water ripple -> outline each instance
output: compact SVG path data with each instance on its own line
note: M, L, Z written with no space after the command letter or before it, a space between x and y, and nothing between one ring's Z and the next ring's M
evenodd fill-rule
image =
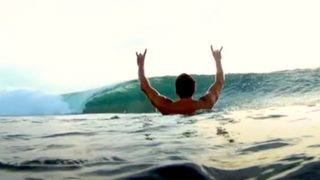
M54 138L58 137L71 136L92 136L96 134L97 133L87 132L70 132L66 133L60 133L44 136L41 138Z

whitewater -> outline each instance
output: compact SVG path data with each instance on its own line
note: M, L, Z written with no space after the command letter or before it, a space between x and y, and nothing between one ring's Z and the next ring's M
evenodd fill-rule
M37 90L27 89L18 89L14 90L0 91L0 116L20 116L77 114L88 113L151 113L156 111L149 101L142 92L138 80L130 80L90 90L65 94L51 94ZM223 91L219 102L215 108L221 109L232 109L255 108L287 105L300 104L313 104L318 101L320 68L315 69L308 69L284 71L270 73L226 74L226 85ZM151 84L161 93L176 101L177 97L174 88L175 76L152 77L150 80ZM214 81L214 76L210 75L192 75L197 81L197 91L194 98L200 98L207 90Z
M267 73L227 74L225 87L218 103L212 111L199 113L192 116L164 116L158 113L141 91L138 80L132 80L85 91L57 95L30 89L21 89L1 91L0 98L0 179L8 180L15 179L137 179L223 179L234 180L294 179L317 179L320 175L320 146L319 142L320 114L320 68L291 70ZM151 77L151 83L161 94L177 100L174 90L175 76ZM214 75L193 75L197 81L197 91L194 98L200 97L214 81Z

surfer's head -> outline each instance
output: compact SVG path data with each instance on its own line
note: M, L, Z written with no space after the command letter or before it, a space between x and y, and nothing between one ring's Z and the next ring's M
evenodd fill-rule
M180 75L179 75L176 80L176 94L181 98L191 98L193 95L195 91L195 87L196 83L195 79L191 76L185 73L184 73Z

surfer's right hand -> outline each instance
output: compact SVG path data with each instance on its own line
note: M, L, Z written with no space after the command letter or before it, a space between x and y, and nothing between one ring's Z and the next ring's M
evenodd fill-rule
M213 50L212 44L211 47L212 55L213 55L215 60L221 60L221 52L223 48L223 46L219 49L221 50Z
M147 50L146 48L143 54L140 53L139 55L137 51L136 53L137 57L137 65L140 67L144 67L144 62L147 51Z

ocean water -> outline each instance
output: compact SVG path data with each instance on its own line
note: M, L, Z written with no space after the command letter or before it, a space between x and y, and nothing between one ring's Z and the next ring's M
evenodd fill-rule
M60 95L48 94L40 91L24 90L3 91L0 96L0 179L8 180L17 179L122 179L221 179L234 180L294 179L319 179L320 175L320 86L320 68L277 72L265 74L231 74L226 77L227 82L220 100L213 111L199 113L192 116L163 116L155 111L141 92L135 80L81 92ZM162 93L174 99L174 76L151 78L151 83ZM196 98L200 96L214 81L214 77L205 75L195 75L198 82Z

